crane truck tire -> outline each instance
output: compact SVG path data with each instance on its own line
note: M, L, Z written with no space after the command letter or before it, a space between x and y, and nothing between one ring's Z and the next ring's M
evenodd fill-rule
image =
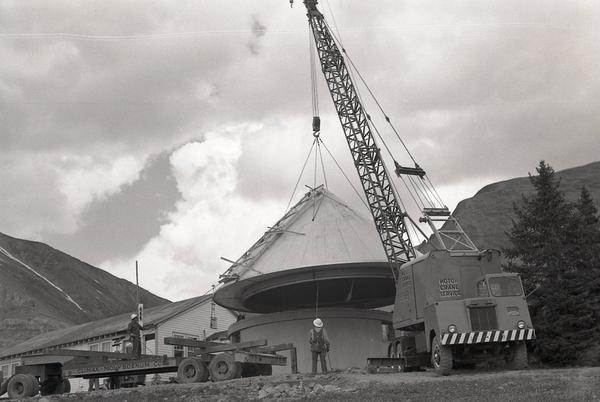
M37 395L36 390L39 391L39 387L36 387L34 383L38 381L33 376L24 374L18 374L13 376L8 383L7 390L9 398L14 399L18 399L32 397Z
M183 360L179 366L177 371L178 377L179 382L184 384L186 383L207 382L209 374L208 370L206 366L203 362L196 358L190 357Z
M237 376L239 371L239 367L236 363L231 355L227 353L221 353L223 354L216 355L211 361L209 365L209 370L212 381L220 381L233 379Z
M528 364L527 351L525 342L519 342L510 346L506 355L505 359L507 366L510 370L522 370L527 368Z
M433 339L432 343L431 352L431 361L435 372L439 374L444 376L449 375L453 367L453 361L452 350L447 346L441 345L439 341L437 334Z

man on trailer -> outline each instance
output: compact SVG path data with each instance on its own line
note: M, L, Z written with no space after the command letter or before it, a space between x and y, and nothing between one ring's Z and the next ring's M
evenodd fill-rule
M144 329L139 323L137 314L133 313L130 317L131 317L131 321L128 325L127 330L129 336L132 342L133 349L132 353L135 358L140 358L141 354L141 335L140 331Z

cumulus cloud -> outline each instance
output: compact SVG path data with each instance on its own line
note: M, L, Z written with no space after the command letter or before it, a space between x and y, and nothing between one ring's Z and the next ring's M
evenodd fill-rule
M109 261L100 265L129 278L134 259L140 260L143 286L173 300L199 295L210 289L211 284L217 284L219 274L228 266L219 257L235 259L266 230L267 226L275 221L281 212L281 202L276 200L252 200L240 195L237 190L239 180L237 166L242 153L242 139L256 130L250 125L207 134L204 140L185 144L174 152L170 159L173 173L181 194L181 200L177 202L175 211L169 215L169 223L162 226L158 235L149 241L135 257L122 261Z
M0 198L0 209L11 212L3 214L2 222L3 230L14 235L38 239L41 232L50 230L56 233L72 233L79 228L79 216L92 201L101 201L120 190L123 186L136 180L144 160L140 160L128 155L120 157L116 155L89 155L85 156L59 152L20 152L5 155L0 162L0 182L4 189L10 190L10 196Z
M175 279L194 275L210 283L224 267L218 260L219 255L235 258L281 213L312 139L310 135L311 103L307 24L301 1L291 10L283 0L228 2L53 1L1 2L0 8L0 185L5 196L0 199L0 207L12 213L0 215L0 232L43 240L55 233L81 233L82 213L98 203L109 203L139 181L144 162L154 155L174 152L170 164L182 197L158 233L155 226L144 238L152 238L137 255L160 279L154 289L165 296L189 285L190 281ZM551 160L556 170L597 160L600 153L599 130L600 80L596 71L600 61L600 4L586 1L547 1L543 5L514 0L494 3L468 0L454 2L381 0L376 2L332 0L320 3L347 49L415 156L448 199L449 207L491 181L524 175L541 159ZM349 153L324 84L320 80L322 131L325 140L357 186ZM331 189L352 204L357 198L330 161ZM386 124L365 95L369 111L380 128ZM132 261L103 265L125 274ZM401 163L409 162L400 146L390 146ZM112 244L98 244L108 256ZM75 255L86 260L84 248ZM115 220L114 230L126 230ZM389 130L382 134L390 141L393 137ZM216 236L230 240L217 244ZM225 237L223 230L236 228ZM327 6L330 2L336 25ZM249 218L247 210L258 211Z
M258 55L260 47L260 40L266 33L266 28L258 19L255 14L252 18L252 23L251 27L252 33L252 37L248 43L248 47L252 55Z

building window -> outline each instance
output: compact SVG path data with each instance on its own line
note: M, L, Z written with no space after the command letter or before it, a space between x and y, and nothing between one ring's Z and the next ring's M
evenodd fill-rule
M9 365L3 365L0 371L2 371L3 377L5 379L9 377L10 375L9 371L10 367Z
M188 357L191 355L195 355L196 348L190 347L185 346L173 345L173 357ZM177 338L198 340L198 337L196 336L181 333L177 333L173 332L173 337Z
M89 346L89 350L91 351L95 351L95 352L99 351L99 344L97 343L95 344L90 344Z
M391 342L394 338L395 333L391 323L387 323L383 322L381 323L382 333L382 340L385 342Z
M11 375L14 375L16 370L16 367L20 364L16 363L12 363L14 364L11 364Z
M184 357L184 347L179 345L173 345L173 356L176 357ZM174 332L173 337L178 338L184 338L184 336L183 335L175 334Z
M104 341L106 342L102 342L101 347L102 352L110 352L111 350L112 342L110 341Z

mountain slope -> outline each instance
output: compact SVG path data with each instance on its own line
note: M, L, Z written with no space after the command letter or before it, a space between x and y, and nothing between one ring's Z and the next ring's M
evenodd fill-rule
M510 246L506 234L512 227L512 220L514 216L513 203L520 203L522 194L527 196L533 193L533 188L528 177L522 177L495 183L484 187L473 197L460 202L453 214L457 219L476 245L481 249L493 248L500 249ZM574 201L579 197L582 186L586 186L590 192L596 204L600 207L600 162L595 162L590 164L561 171L556 173L561 179L561 189L566 195L569 200Z
M17 239L0 233L0 349L10 346L40 333L135 310L136 302L136 290L135 285L72 257L43 243ZM168 301L140 288L140 296L145 306L150 307L168 303Z

